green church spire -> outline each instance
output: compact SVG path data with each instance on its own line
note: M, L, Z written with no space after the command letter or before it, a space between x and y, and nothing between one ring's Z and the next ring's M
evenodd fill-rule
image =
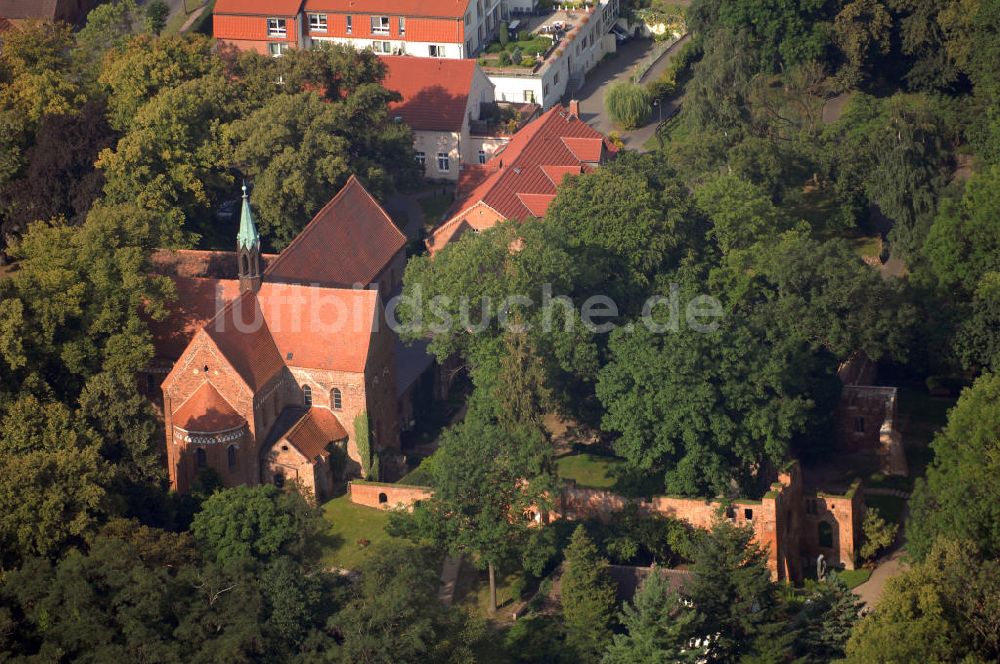
M237 249L245 249L253 251L258 251L260 244L260 237L256 228L249 202L246 184L242 186L243 197L240 226L237 238Z

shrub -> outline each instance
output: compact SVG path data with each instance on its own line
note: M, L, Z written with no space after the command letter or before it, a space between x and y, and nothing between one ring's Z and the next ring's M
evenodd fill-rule
M498 64L501 66L509 66L511 63L511 56L506 52L502 52L498 59Z
M511 54L511 60L512 64L516 65L520 65L522 61L523 57L521 49L515 46Z
M498 38L501 46L506 47L509 41L509 29L507 21L500 22Z
M145 7L145 21L148 31L158 36L165 26L167 18L170 12L170 8L164 0L153 0Z
M859 551L860 557L866 561L873 561L878 553L887 548L894 542L898 528L898 524L889 524L876 509L867 509L862 525L863 541Z
M606 103L606 108L611 119L625 130L636 129L648 116L651 109L651 99L646 89L636 84L625 82L619 82L611 87L607 94Z
M491 54L496 54L502 52L504 49L503 45L499 42L493 42L488 45L486 49L486 53Z

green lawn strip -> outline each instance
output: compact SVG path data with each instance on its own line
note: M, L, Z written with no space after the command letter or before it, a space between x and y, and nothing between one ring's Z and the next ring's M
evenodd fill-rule
M869 569L863 568L852 570L845 570L837 572L839 579L845 583L849 589L853 589L869 580L872 572Z
M612 488L616 484L617 478L614 472L615 468L624 464L624 460L612 457L601 456L588 453L580 453L562 457L556 460L558 474L561 478L574 480L579 486L594 488Z
M465 557L455 587L454 604L483 617L489 617L489 578L486 571L477 569L469 559ZM506 623L510 617L511 605L520 600L520 596L514 597L517 587L524 588L524 573L519 570L506 573L501 572L497 573L497 601L498 605L497 616Z
M388 512L352 503L348 494L329 501L322 506L324 519L331 525L324 537L322 561L325 565L342 568L355 569L364 561L372 547L381 542L394 540L385 530L389 517ZM359 540L367 540L371 543L366 546L359 544Z

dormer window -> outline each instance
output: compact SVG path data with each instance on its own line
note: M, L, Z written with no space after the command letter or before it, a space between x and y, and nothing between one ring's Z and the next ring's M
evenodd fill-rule
M331 408L334 410L342 410L342 394L340 389L335 387L331 391Z
M272 37L287 37L287 24L286 19L276 18L268 18L268 35Z
M307 385L302 388L304 406L308 407L312 407L312 394L311 387Z
M386 16L371 16L371 29L373 34L381 34L386 35L390 33L390 17Z

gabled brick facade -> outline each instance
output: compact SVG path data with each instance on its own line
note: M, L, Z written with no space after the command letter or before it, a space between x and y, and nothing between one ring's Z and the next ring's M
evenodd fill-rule
M348 451L347 473L358 477L362 467L355 427L361 414L367 415L374 450L398 447L400 441L394 355L395 335L385 323L381 293L393 290L402 274L405 238L357 180L352 179L341 192L308 227L309 232L277 258L287 269L252 281L242 273L253 261L230 261L241 272L211 279L168 272L177 282L179 299L169 320L152 326L158 355L146 379L152 393L159 371L170 370L161 384L167 461L171 485L180 492L189 491L202 469L216 470L225 485L298 482L320 499L330 493L335 478L329 461L336 445ZM315 259L317 248L310 244L324 238L340 238L341 243L360 237L365 247L338 246L346 261L353 253L362 266L333 266ZM338 268L352 278L359 274L373 281L352 288L339 285ZM212 288L189 288L189 281L212 282ZM244 218L252 228L252 215L245 199ZM176 264L161 255L158 264ZM380 247L372 247L372 237L380 238Z

